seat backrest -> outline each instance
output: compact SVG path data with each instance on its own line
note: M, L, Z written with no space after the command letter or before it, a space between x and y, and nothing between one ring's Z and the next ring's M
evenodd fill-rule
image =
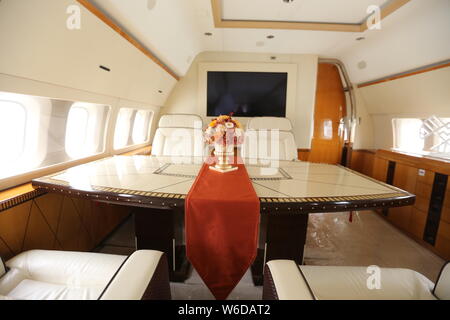
M292 132L292 125L288 118L268 117L259 117L251 119L248 123L244 143L241 149L241 155L243 158L258 159L285 160L296 160L298 157L297 148L294 136Z
M152 146L152 155L161 156L203 156L204 144L202 126L203 125L201 117L194 115L172 114L170 115L163 115L159 121L159 125L154 138Z
M450 261L448 261L444 266L441 271L433 291L434 295L439 299L444 300L450 300Z

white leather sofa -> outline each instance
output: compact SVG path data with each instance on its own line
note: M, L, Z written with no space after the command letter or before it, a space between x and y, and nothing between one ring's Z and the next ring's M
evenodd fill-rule
M294 261L286 260L275 260L267 263L264 274L264 280L263 299L268 300L434 300L439 299L450 300L450 263L446 264L443 268L436 284L421 274L409 269L389 268L380 268L379 286L375 286L374 278L370 278L373 274L373 270L368 271L367 267L342 267L320 266L297 266Z
M292 131L293 127L289 119L276 117L257 117L252 119L248 122L244 143L241 149L241 155L243 158L256 159L284 160L294 160L298 159L297 147L294 136Z
M114 255L95 253L31 250L20 254L0 266L0 299L27 300L139 300L162 300L171 298L168 274L168 266L165 255L160 251L143 250L134 252L131 256Z
M157 131L156 131L152 146L152 155L159 156L202 156L204 151L204 144L202 127L203 123L200 116L195 115L171 114L169 115L163 115L160 119Z

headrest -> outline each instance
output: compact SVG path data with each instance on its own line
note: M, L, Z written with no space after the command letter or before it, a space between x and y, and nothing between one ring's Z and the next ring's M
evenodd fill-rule
M266 129L278 129L284 131L291 131L292 129L292 125L289 119L285 118L277 117L255 117L257 118L253 118L248 122L247 127L247 129L261 130Z
M197 115L171 114L163 115L160 119L159 124L159 128L191 128L202 129L203 123L202 118Z

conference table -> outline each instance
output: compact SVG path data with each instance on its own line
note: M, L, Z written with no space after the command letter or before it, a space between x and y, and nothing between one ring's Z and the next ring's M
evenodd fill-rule
M273 162L244 159L244 164L260 202L260 220L258 253L251 269L254 283L261 286L265 262L276 259L291 259L302 265L308 223L308 215L316 213L350 211L386 208L412 205L416 199L414 195L341 166L297 161L285 161ZM160 250L166 253L169 261L171 281L183 281L188 277L190 266L185 254L184 215L184 201L205 159L198 157L120 156L115 156L73 167L61 172L39 178L32 181L33 186L48 192L62 193L68 196L85 198L97 201L134 207L136 248Z

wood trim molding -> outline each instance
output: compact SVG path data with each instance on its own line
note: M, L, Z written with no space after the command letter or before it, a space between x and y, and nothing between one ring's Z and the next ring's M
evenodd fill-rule
M378 84L395 80L416 75L448 67L450 67L450 60L445 60L445 61L430 65L425 66L411 70L405 72L392 75L379 79L363 83L358 85L358 88L362 88Z
M415 154L411 154L400 152L385 150L377 150L376 157L388 160L394 161L417 168L428 170L439 173L443 174L450 175L450 161L432 159L425 156Z
M353 152L361 152L365 153L376 154L376 150L370 149L352 149Z
M181 78L171 69L158 58L149 50L145 48L142 44L126 32L94 5L88 0L78 0L76 1L97 17L126 40L140 51L158 65L169 74L178 81Z
M297 30L327 31L348 32L353 32L357 33L366 31L368 29L367 24L369 17L364 18L363 22L354 24L355 23L335 23L313 22L306 22L268 21L246 20L229 20L223 19L222 10L222 0L211 0L212 11L214 22L216 28L239 28L262 29L274 29ZM391 0L386 6L381 9L381 18L382 20L412 0Z
M32 187L31 183L29 183L13 188L0 192L0 212L1 212L19 205L46 193L45 191L41 190L37 190Z

